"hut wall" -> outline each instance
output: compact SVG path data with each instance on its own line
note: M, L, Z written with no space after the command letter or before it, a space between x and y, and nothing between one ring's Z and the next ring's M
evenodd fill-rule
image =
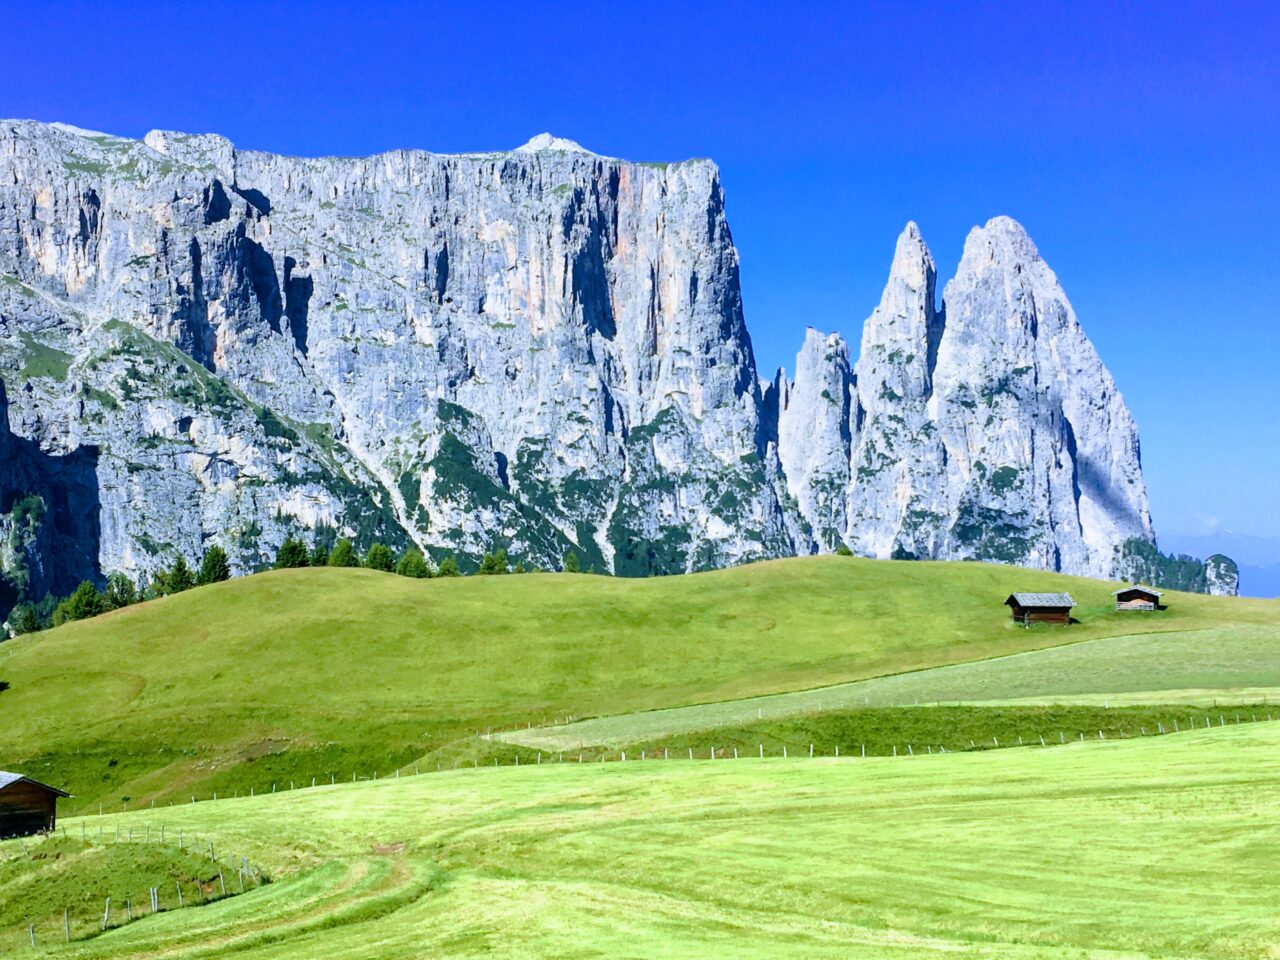
M27 836L52 829L55 822L56 796L36 785L20 781L0 790L0 837Z

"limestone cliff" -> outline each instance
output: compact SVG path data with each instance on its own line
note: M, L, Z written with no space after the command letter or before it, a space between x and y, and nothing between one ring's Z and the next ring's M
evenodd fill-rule
M63 569L62 578L121 570L138 577L220 542L238 573L262 567L288 534L323 542L342 536L459 555L465 566L494 544L541 568L574 549L588 567L631 575L689 570L848 546L873 556L974 557L1106 575L1123 539L1152 540L1133 421L1050 271L1016 223L999 218L971 235L960 271L935 310L935 265L913 225L900 238L887 290L867 325L856 364L840 337L808 333L794 376L760 386L717 167L707 160L646 165L602 156L545 134L512 152L452 155L403 150L366 158L296 158L239 150L222 137L154 131L141 142L52 124L0 121L0 375L8 386L4 450L0 471L10 584L18 567ZM78 509L94 519L63 536L16 531L13 504L54 503L52 476L74 477ZM27 579L21 593L66 585Z

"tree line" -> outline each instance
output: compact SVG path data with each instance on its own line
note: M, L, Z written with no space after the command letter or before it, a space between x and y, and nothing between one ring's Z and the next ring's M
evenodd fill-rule
M8 618L9 632L15 636L81 620L138 603L231 579L229 558L223 548L214 544L207 549L195 571L180 554L171 566L154 573L149 582L135 583L125 572L111 572L101 590L91 581L82 581L70 595L60 600L48 597L40 603L18 604ZM388 545L375 541L362 556L350 539L338 539L331 549L319 543L309 548L303 540L289 536L281 543L271 567L278 570L311 567L366 568L416 579L462 576L458 563L452 555L445 555L434 567L416 546L408 548L397 557ZM519 560L512 566L505 548L498 547L483 555L476 575L498 575L537 572L537 567ZM570 550L563 558L563 572L580 573L578 556Z

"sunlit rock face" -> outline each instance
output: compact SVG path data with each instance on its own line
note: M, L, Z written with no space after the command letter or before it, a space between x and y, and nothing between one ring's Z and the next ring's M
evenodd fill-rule
M0 125L0 312L5 327L5 378L30 384L30 392L14 391L20 427L52 450L90 441L101 446L102 568L146 571L219 540L242 571L262 564L285 535L381 539L474 558L497 543L537 566L557 565L570 548L590 567L645 574L707 567L804 550L775 454L761 431L761 395L740 298L737 256L727 224L718 170L710 161L644 165L594 155L572 142L541 135L515 152L449 156L407 150L361 159L303 159L240 151L223 138L154 131L141 142L42 124L11 122ZM34 370L30 359L43 351L64 358L50 371Z
M971 234L959 272L935 306L935 265L914 224L899 239L884 296L867 323L856 361L841 337L808 332L794 372L761 387L743 314L737 263L717 167L706 159L658 165L607 158L545 133L512 152L452 155L403 150L366 158L296 158L239 150L222 137L154 131L138 142L57 125L0 121L0 361L12 434L48 458L95 450L97 569L144 575L219 542L239 573L262 567L287 535L326 543L340 536L459 556L465 567L495 545L535 567L556 567L571 549L586 568L632 575L677 572L848 546L863 555L992 559L1082 573L1111 573L1118 541L1152 538L1132 418L1054 278L1019 225L1001 217Z
M796 401L780 416L790 435L819 437L848 457L846 500L796 494L800 510L813 530L833 530L857 552L878 557L973 558L1110 577L1120 545L1130 539L1153 539L1135 425L1114 382L1082 330L1056 278L1019 224L1001 216L969 234L959 269L935 309L936 267L914 223L899 238L882 301L864 325L862 347L847 394L847 429L831 431L831 412L813 399L818 386L847 378L847 358L834 350L817 363L812 345L823 339L812 332L798 359L796 379L778 388ZM783 468L791 484L812 475L813 452L780 442Z

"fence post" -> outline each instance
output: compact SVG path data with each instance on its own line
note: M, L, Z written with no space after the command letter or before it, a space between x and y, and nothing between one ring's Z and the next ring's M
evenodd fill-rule
M105 899L104 913L101 925L101 929L105 931L109 923L110 901L110 896Z
M64 938L65 942L70 943L69 913L69 908L64 908Z

